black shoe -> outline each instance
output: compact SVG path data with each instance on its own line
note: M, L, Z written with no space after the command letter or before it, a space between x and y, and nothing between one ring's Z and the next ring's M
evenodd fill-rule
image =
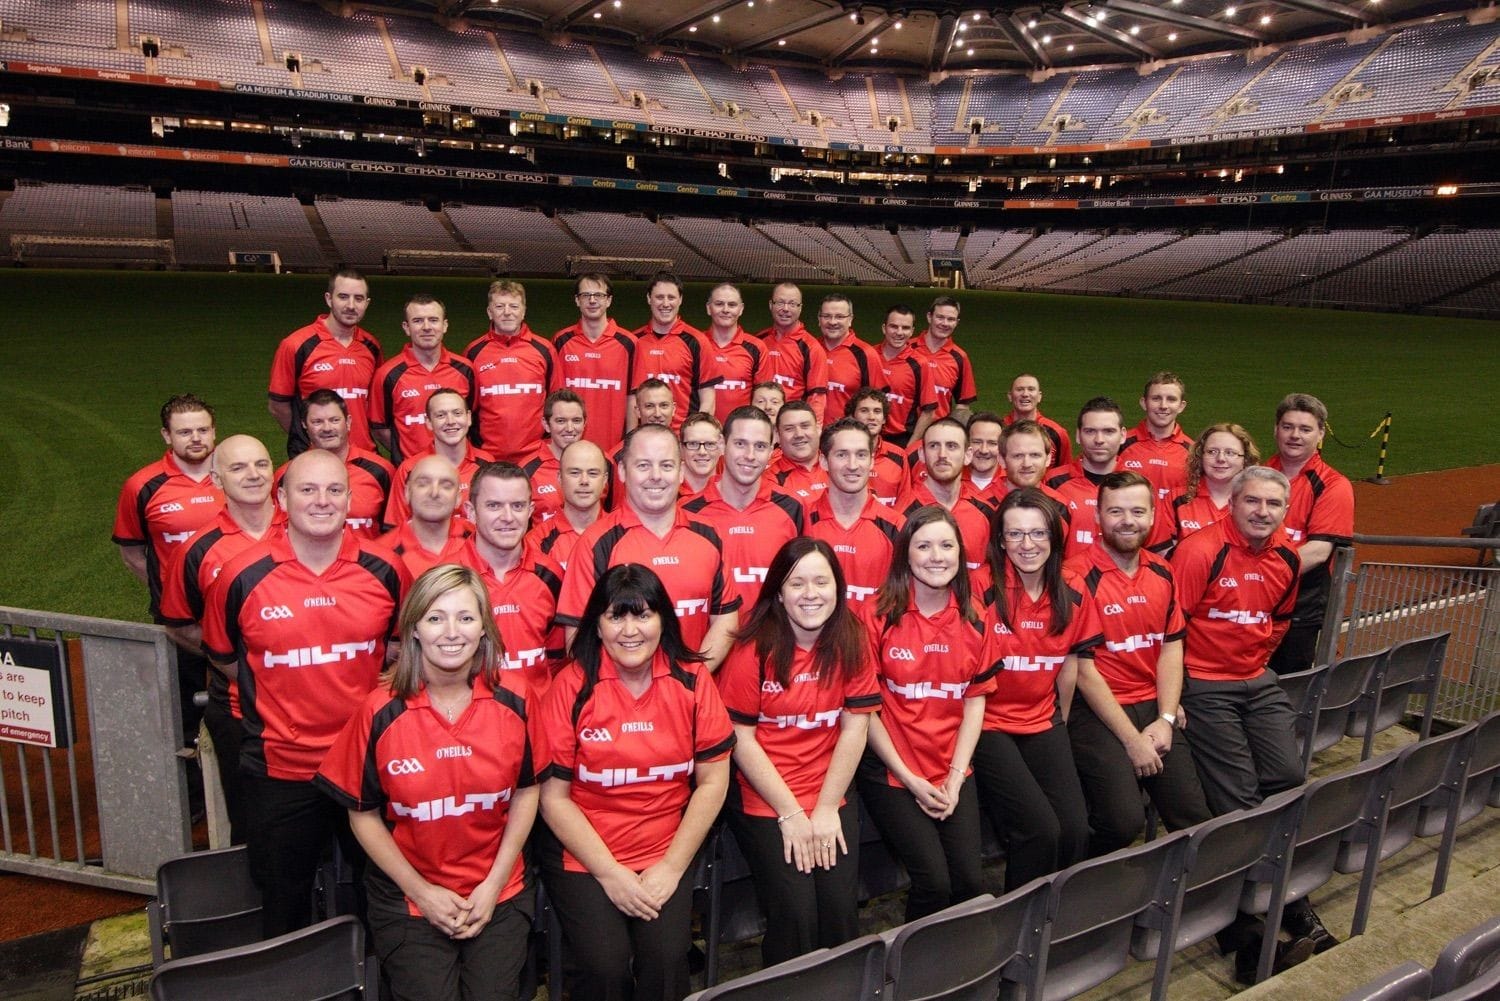
M1309 906L1284 912L1281 928L1294 938L1306 938L1312 941L1314 954L1324 953L1338 945L1340 941L1327 930L1314 910Z
M1285 942L1277 942L1272 974L1279 974L1305 961L1313 955L1314 945L1310 937L1301 937ZM1239 948L1235 956L1235 981L1248 987L1257 983L1256 975L1259 958L1260 942L1255 942Z

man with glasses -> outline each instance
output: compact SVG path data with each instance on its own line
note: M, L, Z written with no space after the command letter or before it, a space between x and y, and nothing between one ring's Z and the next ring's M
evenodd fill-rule
M600 273L586 273L576 279L574 299L580 314L579 322L555 332L553 343L559 357L563 386L579 396L589 417L584 437L598 446L604 454L612 454L623 440L628 412L629 378L635 360L636 338L608 315L612 300L612 287L608 277Z
M684 421L679 432L683 453L684 473L680 494L683 502L701 495L718 472L719 461L724 451L724 441L720 424L712 415L700 412L689 415Z
M833 294L824 298L819 310L818 321L828 359L826 379L827 390L826 413L836 418L846 413L849 402L861 389L868 387L886 391L887 385L880 353L872 346L858 338L852 327L854 309L851 300L841 294Z
M825 420L827 381L826 376L827 352L806 329L801 320L803 301L801 290L793 283L783 283L774 287L769 305L773 324L756 335L766 344L767 366L761 379L776 382L784 391L783 403L789 400L807 400L820 427Z

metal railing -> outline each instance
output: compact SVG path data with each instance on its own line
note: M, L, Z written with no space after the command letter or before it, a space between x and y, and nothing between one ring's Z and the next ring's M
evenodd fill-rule
M158 626L0 606L0 637L52 644L68 672L84 682L81 707L70 683L61 685L62 721L78 738L59 748L0 744L0 869L131 892L153 894L156 868L164 861L192 850L186 769L179 751L181 720L177 696L176 649ZM78 709L86 713L87 731L74 725Z
M1432 565L1366 561L1354 568L1354 548L1342 546L1335 551L1330 599L1320 640L1318 662L1327 663L1341 654L1347 656L1370 653L1403 640L1448 631L1450 638L1434 710L1437 718L1458 722L1475 720L1500 706L1500 567ZM1354 544L1467 550L1479 552L1500 550L1500 540L1355 535Z

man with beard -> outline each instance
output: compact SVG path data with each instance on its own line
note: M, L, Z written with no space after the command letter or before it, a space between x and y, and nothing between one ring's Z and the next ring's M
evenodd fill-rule
M929 425L922 438L922 453L927 475L915 481L897 502L896 510L906 519L928 504L938 504L951 513L958 525L974 595L982 595L989 582L986 555L991 529L991 514L984 504L973 497L966 488L963 475L968 444L967 430L954 418L940 418Z

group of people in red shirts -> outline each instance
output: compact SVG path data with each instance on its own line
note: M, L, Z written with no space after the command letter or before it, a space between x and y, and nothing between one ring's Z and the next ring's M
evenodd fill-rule
M1089 399L1070 432L1041 414L1038 378L1022 373L1009 386L1010 413L978 412L974 370L954 340L960 303L938 296L919 334L909 307L887 310L878 346L855 336L851 300L835 293L819 303L819 338L801 326L801 289L776 285L766 332L745 334L738 289L714 287L703 332L681 320L682 283L660 274L648 286L649 323L632 333L610 319L610 279L586 274L575 283L579 322L547 340L525 326L525 289L505 280L489 287L489 330L459 355L447 350L444 304L416 295L403 310L408 345L392 360L360 325L370 297L363 277L343 270L328 283L326 315L282 341L271 364L270 409L290 435L283 468L249 435L217 439L212 407L192 395L173 397L161 411L167 454L126 481L113 536L179 648L186 739L197 735L190 694L208 685L203 723L215 747L235 839L246 842L270 936L306 925L318 860L336 839L360 871L358 903L397 998L516 997L535 906L528 875L539 872L563 930L572 997L676 999L687 994L694 862L721 812L748 862L768 924L761 951L768 965L857 935L859 804L910 877L908 920L984 893L980 820L987 817L1003 849L1006 889L1132 842L1143 830L1143 788L1168 828L1186 827L1302 782L1290 707L1276 674L1312 665L1332 547L1352 537L1353 489L1319 454L1328 412L1316 397L1293 392L1275 410L1276 453L1264 463L1244 427L1218 422L1192 438L1179 427L1186 387L1169 371L1148 378L1134 429L1111 398ZM1335 944L1305 899L1286 908L1278 968ZM1219 938L1251 980L1264 928L1246 915Z

